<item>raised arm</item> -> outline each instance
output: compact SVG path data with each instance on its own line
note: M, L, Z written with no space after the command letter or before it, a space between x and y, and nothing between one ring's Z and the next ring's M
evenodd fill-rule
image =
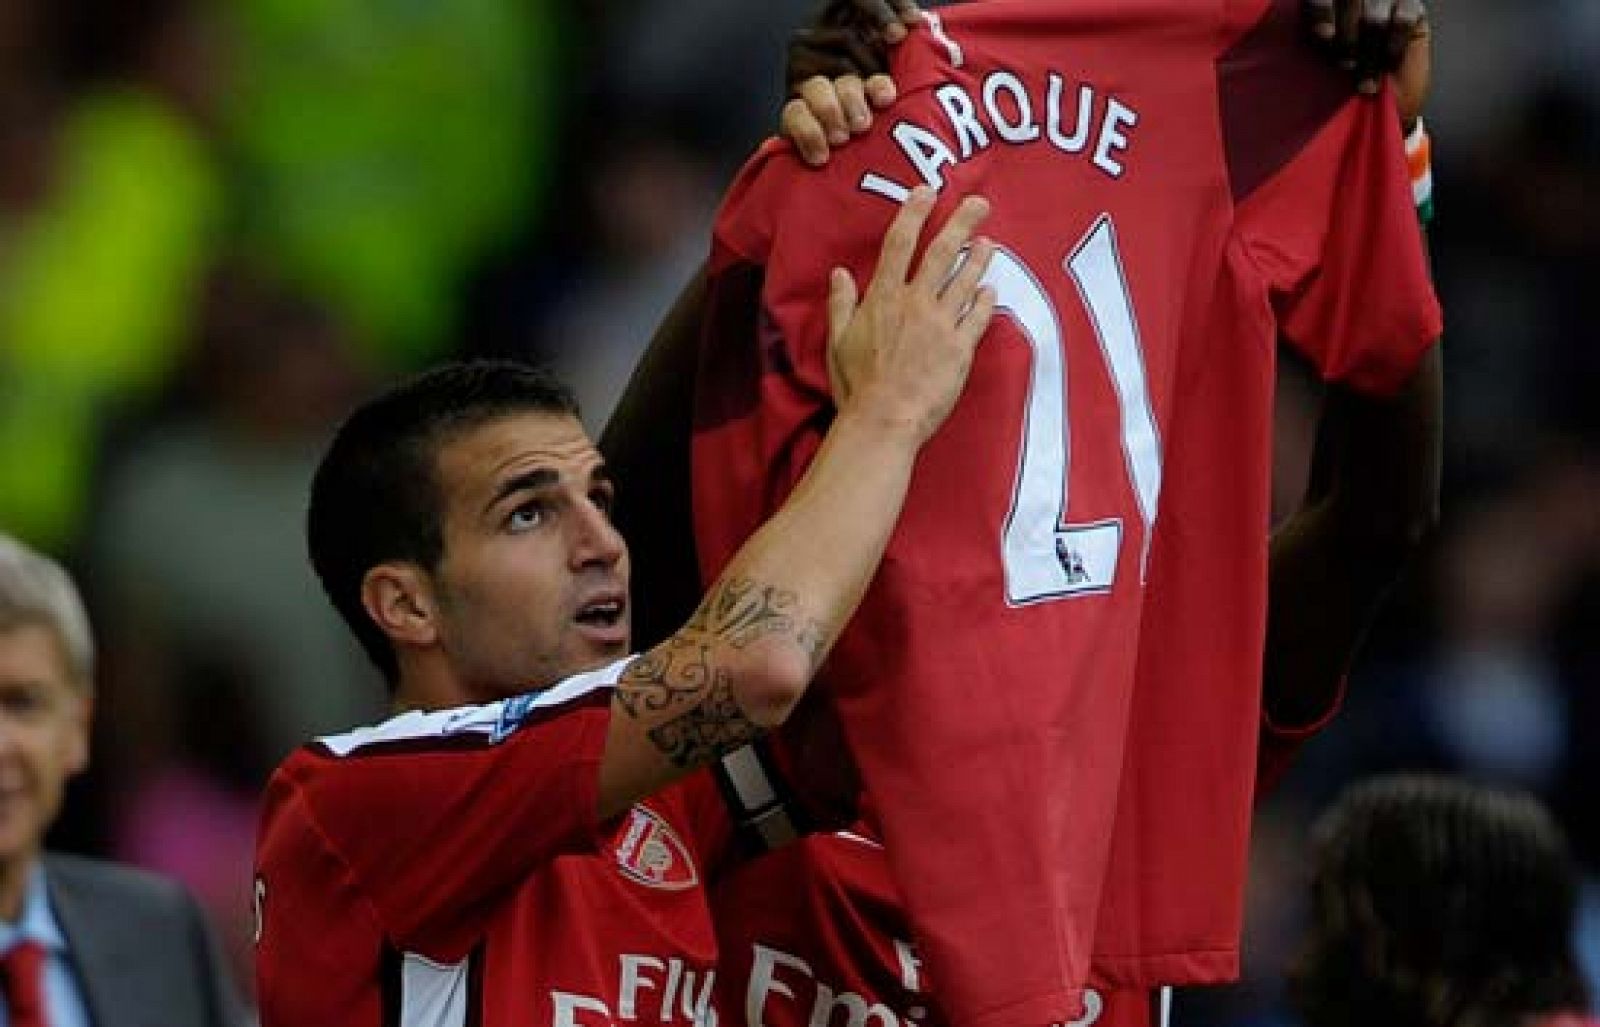
M1267 648L1264 663L1264 708L1270 724L1287 732L1319 725L1336 707L1345 675L1362 639L1395 580L1437 521L1442 447L1442 391L1440 350L1436 347L1427 354L1409 384L1393 399L1376 399L1335 387L1329 390L1321 417L1307 501L1274 535L1271 549Z
M1437 345L1424 356L1408 384L1391 398L1375 398L1333 385L1324 398L1305 503L1274 535L1271 548L1267 644L1264 656L1263 727L1258 772L1258 795L1272 789L1302 743L1327 723L1339 707L1346 675L1388 592L1438 520L1443 424L1442 355ZM1405 126L1415 125L1430 89L1431 41L1425 20L1417 24L1395 76L1399 113Z
M601 436L599 447L614 478L626 484L629 496L648 497L648 502L620 503L613 518L631 550L634 592L644 600L634 606L634 644L643 650L659 643L690 618L702 596L693 532L690 463L696 371L707 289L704 267L690 281L652 339Z
M788 500L737 553L685 626L639 658L618 681L600 777L600 812L613 815L674 779L747 742L787 718L865 592L900 513L918 451L947 416L966 380L975 348L993 313L992 294L979 283L993 249L980 240L958 275L948 276L987 208L983 200L967 199L932 243L914 275L911 259L934 201L931 191L917 190L889 228L876 274L858 307L855 284L844 271L835 271L830 292L830 375L838 412L819 452Z

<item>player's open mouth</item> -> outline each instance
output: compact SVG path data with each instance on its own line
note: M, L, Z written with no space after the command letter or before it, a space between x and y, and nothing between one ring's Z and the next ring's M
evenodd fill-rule
M618 595L608 595L595 598L581 605L574 619L585 635L603 643L621 643L626 641L628 629L626 597Z
M623 602L615 600L608 600L591 604L580 609L577 618L580 623L597 626L608 626L616 624L620 619L624 610Z

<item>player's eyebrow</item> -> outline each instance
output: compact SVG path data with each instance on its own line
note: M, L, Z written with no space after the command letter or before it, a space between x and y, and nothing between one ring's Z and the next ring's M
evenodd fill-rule
M539 489L557 484L560 480L559 472L549 468L536 468L513 476L502 482L484 508L486 514L506 498L519 492Z

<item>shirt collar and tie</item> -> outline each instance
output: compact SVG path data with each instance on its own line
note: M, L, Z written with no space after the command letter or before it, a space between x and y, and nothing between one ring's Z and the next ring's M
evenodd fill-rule
M32 939L22 938L0 957L0 989L12 1027L49 1027L44 1000L44 966L47 955L44 945Z
M62 1027L83 1021L69 1013L64 1018L50 1019L54 1003L48 1000L60 986L51 987L50 976L66 974L70 959L66 938L50 907L43 866L35 865L30 874L23 898L21 914L16 922L0 921L0 1023L10 1027Z

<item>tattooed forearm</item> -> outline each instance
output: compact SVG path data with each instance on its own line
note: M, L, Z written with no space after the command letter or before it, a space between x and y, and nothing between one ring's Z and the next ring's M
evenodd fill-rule
M791 617L788 611L795 603L794 593L758 585L748 579L734 579L719 582L705 598L686 627L686 631L706 633L722 639L738 648L743 648L766 634L791 630Z
M629 715L636 718L646 713L659 712L681 703L692 701L702 694L712 677L711 658L708 646L695 640L675 636L661 645L643 654L629 666L618 682L617 698Z
M618 679L614 700L626 716L642 723L653 746L678 767L698 766L751 741L762 730L740 704L747 673L759 696L762 677L769 665L795 667L782 653L736 653L760 641L801 653L813 673L827 649L832 633L822 622L804 616L797 594L742 577L720 582L706 598L692 620L670 639L636 659Z
M808 655L811 668L815 671L821 664L827 652L832 634L822 622L815 620L808 620L796 635L796 641Z
M650 730L649 737L656 747L676 766L687 769L699 766L749 743L761 734L761 729L746 716L734 698L725 675L718 674L717 680L700 703L685 713Z
M828 633L821 622L799 616L797 595L793 591L762 584L745 577L721 581L707 596L686 627L685 632L704 632L737 648L743 648L766 636L777 634L788 635L812 657L814 667L826 647Z

